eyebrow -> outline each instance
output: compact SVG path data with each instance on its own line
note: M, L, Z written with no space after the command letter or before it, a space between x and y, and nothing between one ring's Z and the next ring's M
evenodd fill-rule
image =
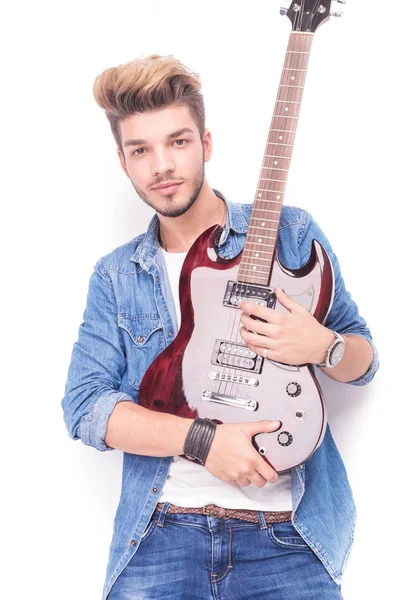
M182 128L169 134L166 136L166 140L171 140L169 139L175 138L185 133L194 133L194 131L187 127L186 128ZM146 144L147 142L146 140L142 139L129 139L124 143L124 147L131 146Z

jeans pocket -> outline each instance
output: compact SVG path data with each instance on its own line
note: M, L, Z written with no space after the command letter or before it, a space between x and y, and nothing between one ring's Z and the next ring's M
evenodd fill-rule
M294 527L290 521L287 522L271 524L268 530L269 537L272 542L273 543L281 548L295 548L301 550L311 550L310 546L308 545Z
M156 528L157 524L157 519L153 518L149 523L145 529L140 539L140 544L141 544L149 538L152 533Z

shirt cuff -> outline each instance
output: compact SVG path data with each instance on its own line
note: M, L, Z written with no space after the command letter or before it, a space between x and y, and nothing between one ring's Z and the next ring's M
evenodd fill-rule
M105 439L109 417L113 411L116 404L123 400L129 400L134 402L133 398L126 393L113 391L108 391L100 396L93 406L89 414L82 418L79 428L80 429L79 436L84 444L92 446L101 451L115 450L105 443Z
M358 378L352 381L346 382L351 385L362 386L368 384L373 378L379 366L379 358L377 350L373 342L369 339L365 337L372 347L373 351L373 358L371 363L368 369L365 374Z

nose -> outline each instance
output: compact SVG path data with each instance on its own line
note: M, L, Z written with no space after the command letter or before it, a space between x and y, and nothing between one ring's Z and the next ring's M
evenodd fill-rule
M171 152L164 148L159 148L154 152L153 156L152 171L153 177L160 178L164 178L167 174L171 173L175 170L175 166Z

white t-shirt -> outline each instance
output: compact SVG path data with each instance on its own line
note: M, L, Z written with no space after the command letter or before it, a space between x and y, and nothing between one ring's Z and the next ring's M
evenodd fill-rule
M209 504L215 504L221 507L267 511L281 511L292 510L291 472L280 474L276 483L272 484L268 483L260 489L252 484L246 487L232 486L214 476L203 466L192 462L179 456L174 456L168 476L160 497L159 502L169 502L176 505L186 507L199 507ZM180 272L187 253L170 253L162 250L166 264L177 315L178 327L180 327L179 286Z

